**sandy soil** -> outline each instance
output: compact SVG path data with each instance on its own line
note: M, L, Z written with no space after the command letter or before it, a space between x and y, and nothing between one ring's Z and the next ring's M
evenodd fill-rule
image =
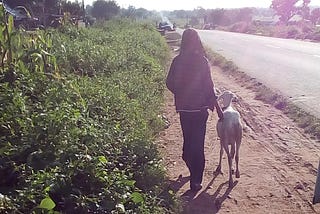
M226 156L224 153L222 168L223 174L216 175L215 170L218 164L220 147L216 132L217 112L210 112L208 121L205 146L206 164L204 175L203 187L197 194L193 194L189 191L189 172L181 157L182 151L182 135L179 120L179 116L175 111L172 94L166 90L166 105L163 113L171 125L161 133L158 140L162 151L172 188L181 197L183 205L183 213L200 214L227 213L300 213L320 213L320 204L312 205L314 191L320 154L320 142L313 139L309 136L281 111L256 99L254 86L239 77L228 76L216 67L212 67L212 77L216 87L219 91L232 90L239 98L239 102L232 104L240 112L244 129L244 134L240 150L240 179L234 178L234 188L228 188L228 168Z

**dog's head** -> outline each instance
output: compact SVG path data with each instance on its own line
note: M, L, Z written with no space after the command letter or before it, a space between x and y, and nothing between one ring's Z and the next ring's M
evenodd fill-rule
M233 92L229 91L225 91L220 95L218 96L218 100L222 100L223 104L223 107L225 107L229 106L232 101L235 102L239 101L238 100L238 98Z

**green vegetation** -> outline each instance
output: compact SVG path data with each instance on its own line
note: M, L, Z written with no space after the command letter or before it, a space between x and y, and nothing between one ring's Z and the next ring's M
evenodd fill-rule
M156 146L153 142L156 133L163 129L164 125L159 115L161 110L165 76L164 67L168 59L169 53L166 43L154 27L125 20L114 20L94 28L80 29L64 26L58 30L34 32L30 33L14 31L11 16L8 23L2 8L0 8L0 101L0 213L168 213L173 212L175 199L171 192L166 189L165 174Z
M102 19L104 20L108 20L119 13L120 9L120 8L115 1L111 0L107 1L103 0L97 0L93 2L91 11L91 15L96 18L100 20Z
M239 22L229 26L222 27L218 27L215 29L220 30L229 31L234 32L252 34L272 37L283 38L288 38L306 40L316 41L320 41L320 28L311 24L307 22L302 21L298 21L291 25L264 25L258 22Z
M311 14L310 11L309 5L311 2L311 0L289 0L291 1L285 0L272 0L271 8L274 9L275 13L279 16L280 23L287 24L293 16L297 15L301 15L304 19L309 19ZM297 6L297 5L301 5L302 6Z

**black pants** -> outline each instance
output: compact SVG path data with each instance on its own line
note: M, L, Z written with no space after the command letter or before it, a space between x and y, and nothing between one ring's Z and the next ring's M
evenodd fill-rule
M180 112L180 121L183 133L183 137L184 141L183 146L183 153L182 157L190 171L190 184L201 183L202 181L204 168L205 166L204 145L206 129L206 123L208 118L208 114L207 110L204 110L200 112Z

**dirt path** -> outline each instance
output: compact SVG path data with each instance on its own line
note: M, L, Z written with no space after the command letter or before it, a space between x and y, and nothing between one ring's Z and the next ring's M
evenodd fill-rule
M166 95L166 105L164 114L170 122L169 128L162 132L158 142L162 150L169 176L172 182L172 188L182 197L184 213L201 214L226 213L300 213L320 213L320 204L316 205L311 204L314 192L318 163L320 155L320 142L312 139L299 128L282 112L271 106L255 99L254 87L240 79L228 76L217 68L212 67L212 75L215 85L218 90L228 89L236 93L240 101L233 106L240 112L243 124L245 124L244 134L240 151L240 179L234 179L235 183L233 188L228 188L228 180L227 159L224 155L222 169L224 175L215 175L214 171L218 165L219 153L219 143L216 132L215 127L218 118L216 112L210 113L207 125L207 130L205 146L206 164L204 175L203 188L195 195L190 195L189 190L188 170L181 158L182 150L182 135L178 115L175 111L172 94L167 90Z

